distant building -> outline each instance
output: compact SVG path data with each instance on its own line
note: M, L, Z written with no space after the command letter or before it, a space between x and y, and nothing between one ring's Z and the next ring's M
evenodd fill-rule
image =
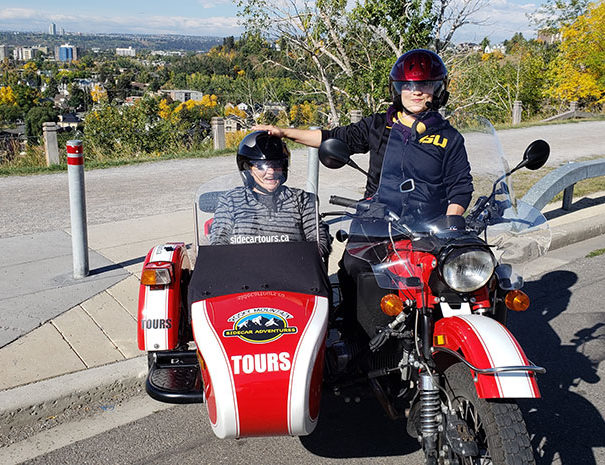
M67 114L59 115L59 122L56 123L59 128L65 128L78 129L78 127L82 125L83 121L77 115L72 113Z
M203 92L192 90L161 90L162 94L167 94L171 97L173 101L177 101L184 102L190 100L201 100L204 94Z
M55 23L51 23L49 27L49 34L52 35L56 35L56 25Z
M16 47L13 51L13 57L15 61L25 61L32 60L36 55L39 49L32 47Z
M126 56L135 57L136 55L136 49L135 49L130 46L127 48L116 48L116 55L121 56Z
M560 43L562 40L562 35L560 31L556 31L545 29L538 31L537 38L536 40L543 43L550 44Z
M4 59L9 57L8 45L0 45L0 60L4 60Z
M66 62L70 62L78 59L80 54L78 48L69 44L64 44L55 48L55 58L59 61Z
M484 53L489 54L497 51L503 54L506 54L506 47L502 44L499 44L495 45L487 45L484 50Z

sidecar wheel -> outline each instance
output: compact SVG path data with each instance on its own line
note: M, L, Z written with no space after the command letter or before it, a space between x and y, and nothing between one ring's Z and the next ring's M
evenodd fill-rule
M479 448L479 455L475 457L459 457L460 464L527 465L534 465L535 463L527 429L518 405L513 401L497 399L479 399L477 395L469 369L460 362L451 366L445 371L446 389L458 417L466 422Z

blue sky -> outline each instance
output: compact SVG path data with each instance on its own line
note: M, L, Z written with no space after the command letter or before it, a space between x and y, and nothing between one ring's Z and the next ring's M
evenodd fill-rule
M236 16L237 10L232 1L222 0L144 0L104 0L91 2L87 0L30 0L20 1L0 0L0 30L13 30L46 32L51 22L68 32L147 33L162 33L219 36L239 35L242 31ZM488 22L485 26L467 25L456 34L456 41L479 41L487 35L494 43L511 37L516 32L521 32L528 38L534 35L525 14L534 12L544 0L535 0L534 4L515 0L491 0L488 5L481 10L477 17Z

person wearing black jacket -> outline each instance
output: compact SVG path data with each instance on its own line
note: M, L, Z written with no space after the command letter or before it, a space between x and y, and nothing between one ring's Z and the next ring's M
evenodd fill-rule
M273 135L290 139L308 146L317 147L326 139L336 138L345 142L352 153L370 153L369 168L365 196L387 204L395 213L408 215L412 220L441 221L449 228L461 227L464 223L462 216L470 202L473 190L472 179L463 137L436 111L447 102L449 94L447 90L448 81L446 68L440 57L432 51L417 49L404 54L396 61L389 75L392 104L385 113L373 114L356 123L327 130L307 130L269 126L257 126ZM355 301L355 276L367 266L345 252L340 264L339 276L345 299ZM414 188L409 194L402 196L399 188L406 179L414 179Z

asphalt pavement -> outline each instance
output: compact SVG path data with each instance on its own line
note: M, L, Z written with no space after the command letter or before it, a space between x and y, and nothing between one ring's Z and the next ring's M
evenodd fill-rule
M226 167L233 163L231 156L214 160L205 160L194 162L199 175L188 183L174 183L177 200L172 199L168 208L157 199L164 194L153 181L153 170L159 170L157 164L150 164L136 182L145 190L146 201L132 211L102 213L89 223L88 236L91 274L83 280L73 280L72 275L71 240L63 211L54 205L56 199L50 191L47 200L27 203L35 206L33 212L4 209L0 245L5 260L0 273L0 365L4 369L0 384L0 446L17 441L22 430L45 424L75 408L84 408L88 404L141 391L146 371L146 358L136 345L137 298L141 265L148 249L163 242L181 240L190 243L193 238L193 210L182 206L191 204L191 185L213 175L215 164ZM546 210L553 236L552 251L532 264L528 275L536 275L561 266L586 252L585 248L596 247L599 236L605 234L605 192L576 200L573 212L564 212L551 205ZM346 185L363 185L363 176L349 169L348 175L330 178L330 187L320 192L322 199ZM16 185L15 193L31 199L36 194L21 185L31 183L30 179L9 178L0 180L5 186ZM94 198L93 212L128 207L116 206L109 186L106 197ZM99 170L89 174L102 186L107 173ZM586 126L589 132L602 131L605 121ZM15 229L7 215L24 218ZM340 253L334 252L330 265L333 272ZM566 133L578 128L571 124L561 126ZM177 168L184 173L190 161L185 161ZM56 175L58 182L66 183L65 174ZM584 240L584 247L567 247ZM132 167L126 167L124 172L133 173ZM323 170L320 177L332 176ZM591 155L581 151L580 156Z

